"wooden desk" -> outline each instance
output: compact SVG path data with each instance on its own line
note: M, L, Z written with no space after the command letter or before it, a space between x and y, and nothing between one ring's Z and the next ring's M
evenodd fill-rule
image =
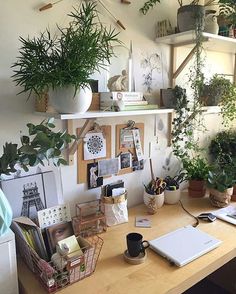
M174 294L181 293L232 259L236 256L236 227L228 223L218 220L212 223L201 221L198 228L223 241L219 247L181 268L175 266L171 266L166 260L149 249L147 251L147 259L144 264L136 265L131 265L126 263L123 259L123 253L126 248L126 234L133 231L141 233L145 239L150 240L176 229L182 226L194 223L194 219L184 212L180 205L165 205L158 210L157 214L150 216L152 221L152 228L135 228L135 215L146 215L146 209L144 205L140 205L129 210L129 223L123 224L113 227L109 227L107 232L100 235L104 240L104 243L96 269L93 275L66 288L60 291L60 294L92 293L101 294L107 293L114 294L121 294L125 293L134 294L141 294L146 293L151 294L172 293ZM37 280L23 263L19 263L19 279L24 288L26 294L42 294L46 293ZM193 199L185 196L183 202L186 208L195 215L205 212L213 210L208 198Z

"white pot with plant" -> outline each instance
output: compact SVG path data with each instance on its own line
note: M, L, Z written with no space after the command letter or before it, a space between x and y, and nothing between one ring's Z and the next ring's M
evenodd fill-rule
M182 172L179 172L181 173L175 175L174 177L168 176L165 177L164 180L166 184L166 187L164 193L164 202L167 204L175 204L179 202L181 195L180 184L187 179L187 177L186 173Z
M114 56L113 45L121 43L117 38L118 33L113 29L104 27L99 21L95 2L86 2L69 14L72 19L68 28L59 28L60 36L52 36L48 29L38 37L24 39L20 37L22 45L20 49L20 55L12 66L14 70L13 78L17 85L24 86L21 92L28 92L29 96L34 93L40 98L43 94L49 91L52 104L59 113L83 113L89 108L92 98L92 94L89 82L91 75L103 68L110 63L110 58Z

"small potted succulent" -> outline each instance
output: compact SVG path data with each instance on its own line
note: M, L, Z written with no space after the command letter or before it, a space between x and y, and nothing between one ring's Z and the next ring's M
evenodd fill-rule
M152 214L156 213L158 208L162 207L164 203L164 191L166 187L166 185L165 181L161 178L156 177L156 179L153 178L146 186L144 183L144 192L143 199L144 197L144 202L148 209L148 213Z
M167 176L164 179L166 186L164 193L164 202L167 204L177 204L180 199L181 193L180 188L180 184L184 181L186 180L186 173L184 172L180 172L180 173L174 176L175 177Z
M215 167L211 169L208 174L207 181L207 186L208 184L210 194L209 197L210 200L212 205L218 207L224 207L228 205L229 205L233 191L233 187L235 183L235 179L233 174L232 169L227 168L223 169L219 166L213 166Z

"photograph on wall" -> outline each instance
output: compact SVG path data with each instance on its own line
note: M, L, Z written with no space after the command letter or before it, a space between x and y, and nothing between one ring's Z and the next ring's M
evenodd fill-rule
M126 153L121 153L120 156L120 167L121 169L130 168L132 164L132 156L130 152L124 152Z
M99 187L103 185L103 177L99 176L98 175L98 163L91 163L87 165L87 170L88 178L87 176L88 182L88 189L91 189Z
M134 147L134 143L133 134L131 129L121 129L120 132L120 144L119 148L122 149L132 148Z
M133 171L139 170L143 170L144 168L144 160L143 159L139 161L136 159L132 161L132 165Z
M98 161L98 176L107 176L114 175L118 174L120 165L120 161L119 158L112 158L114 159L110 159L102 160Z
M99 158L106 157L106 140L104 137L102 131L101 133L95 132L95 133L90 132L86 134L84 138L84 160L90 160Z
M1 187L11 206L13 213L13 218L21 216L25 216L33 219L37 217L37 211L44 209L48 207L57 205L58 201L55 178L53 172L46 172L44 173L37 174L6 180L1 182Z

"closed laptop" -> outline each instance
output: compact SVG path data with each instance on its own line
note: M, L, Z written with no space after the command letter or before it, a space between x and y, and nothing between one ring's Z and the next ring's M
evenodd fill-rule
M150 248L171 262L175 264L180 267L186 264L208 252L212 250L220 245L222 241L221 241L206 233L198 229L191 226L185 226L153 240L149 241L150 245Z

